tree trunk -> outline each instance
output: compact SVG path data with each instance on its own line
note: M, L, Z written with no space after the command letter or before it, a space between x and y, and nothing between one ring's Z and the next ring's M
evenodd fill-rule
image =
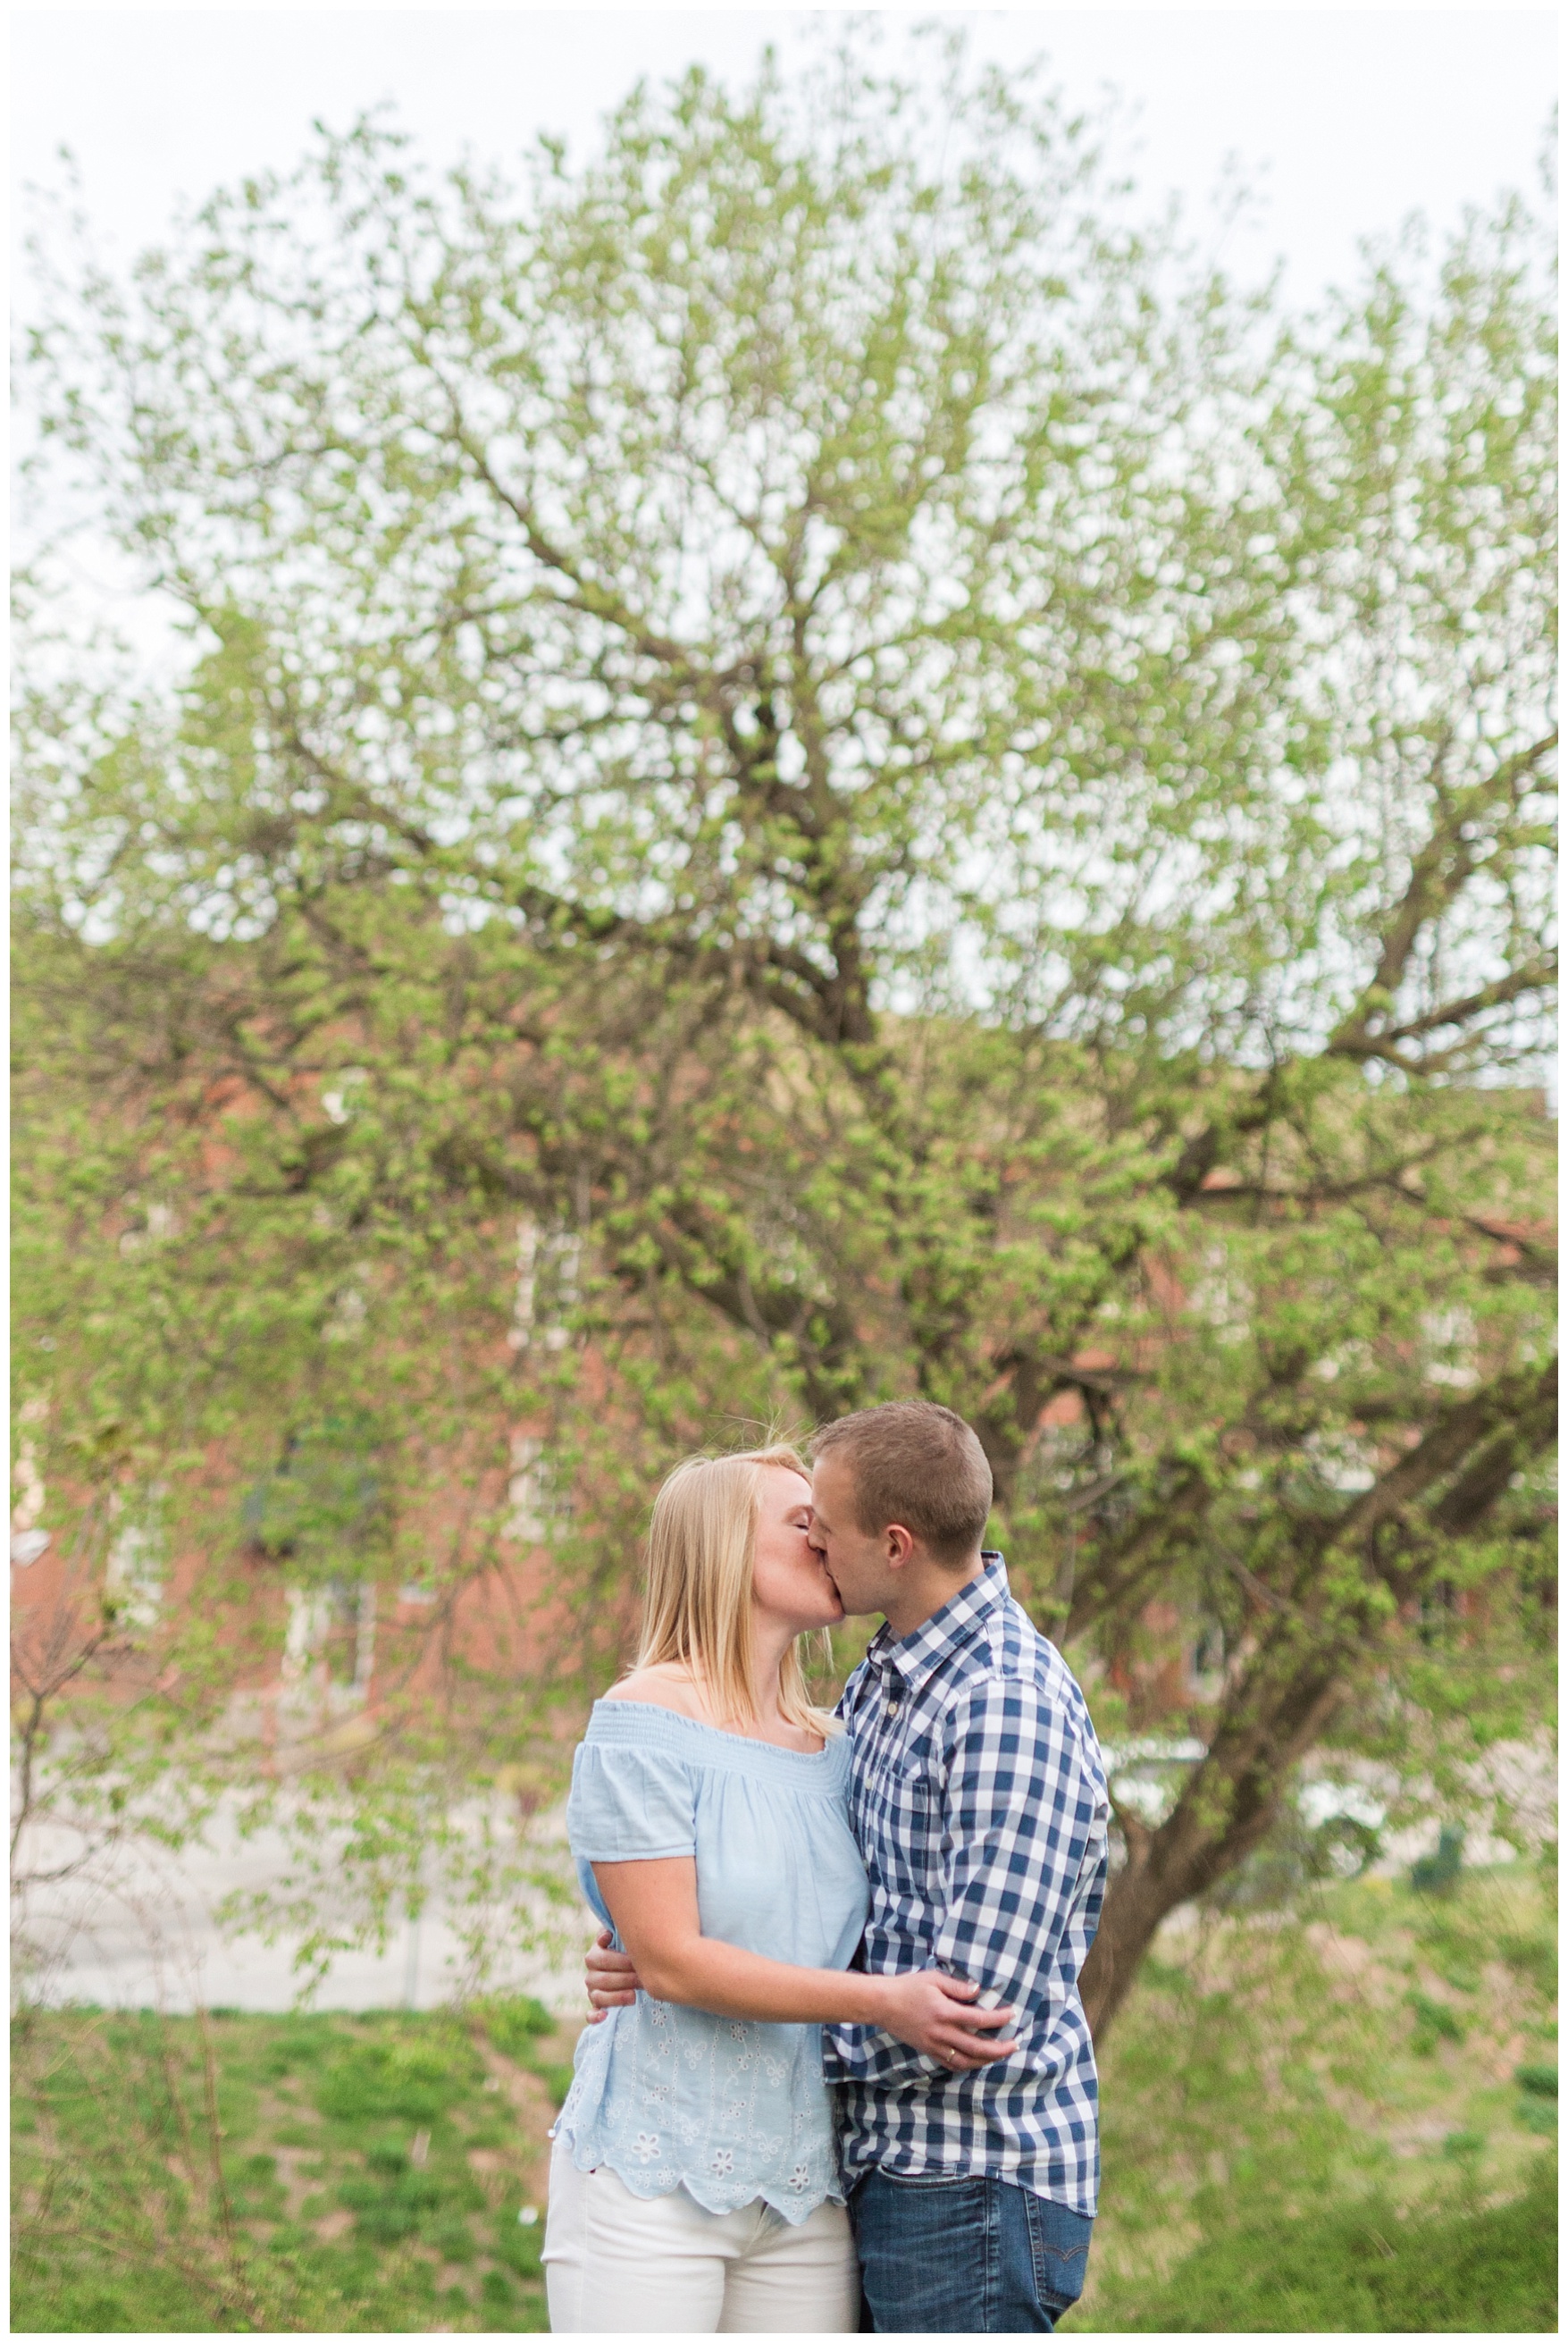
M1181 1898L1171 1896L1147 1864L1135 1865L1130 1851L1128 1865L1110 1882L1097 1934L1080 1978L1081 1995L1093 2038L1100 2044L1126 1995L1161 1921Z
M1302 1607L1332 1548L1356 1557L1369 1591L1380 1576L1386 1586L1397 1554L1376 1558L1379 1534L1446 1481L1450 1489L1431 1518L1448 1534L1470 1530L1491 1510L1515 1467L1549 1446L1556 1433L1556 1359L1545 1367L1506 1373L1448 1411L1302 1560L1291 1597L1257 1582L1257 1593L1274 1613L1245 1674L1229 1691L1204 1760L1190 1775L1171 1815L1153 1830L1128 1813L1117 1815L1129 1850L1126 1867L1110 1882L1097 1936L1081 1974L1081 1991L1092 2032L1099 2040L1122 2004L1161 1919L1237 1867L1272 1828L1296 1765L1317 1744L1352 1681L1379 1648L1374 1619L1353 1585L1334 1607ZM1082 1602L1069 1629L1090 1611Z
M1294 1767L1320 1738L1345 1688L1329 1654L1315 1652L1306 1666L1288 1674L1276 1672L1277 1653L1265 1646L1247 1681L1232 1696L1231 1713L1220 1725L1206 1758L1192 1770L1171 1815L1154 1830L1125 1813L1117 1816L1127 1845L1127 1863L1109 1884L1098 1933L1081 1975L1081 1990L1092 2034L1101 2041L1124 1999L1161 1920L1237 1867L1272 1829Z

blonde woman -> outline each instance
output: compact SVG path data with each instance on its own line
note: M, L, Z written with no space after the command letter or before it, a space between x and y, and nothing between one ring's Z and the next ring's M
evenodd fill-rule
M791 1448L686 1462L663 1484L653 1509L644 1637L635 1670L596 1705L574 1765L568 1827L584 1892L634 1962L646 1991L580 2037L575 2079L556 2127L544 2258L554 2333L851 2332L859 2328L859 2284L818 2027L827 2020L874 2026L957 2068L1006 2056L1013 2046L972 2030L1006 2025L1011 2011L966 2008L970 1986L931 1970L881 1976L849 1971L869 1908L866 1878L848 1817L849 1747L835 1721L809 1704L798 1639L843 1616L838 1592L807 1538L812 1517L808 1469Z

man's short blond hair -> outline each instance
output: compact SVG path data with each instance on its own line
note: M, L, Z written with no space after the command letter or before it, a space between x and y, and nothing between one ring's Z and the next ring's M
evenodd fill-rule
M957 1413L932 1402L893 1402L849 1414L818 1430L809 1444L814 1460L835 1456L848 1466L853 1488L857 1523L863 1534L875 1535L892 1523L907 1528L938 1562L955 1565L968 1560L982 1539L994 1492L990 1469L976 1433Z

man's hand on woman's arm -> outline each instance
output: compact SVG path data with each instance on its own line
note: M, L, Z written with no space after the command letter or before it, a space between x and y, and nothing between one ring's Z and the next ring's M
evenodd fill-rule
M612 2007L633 2005L640 1985L631 1956L614 1948L612 1933L608 1928L601 1930L586 1955L587 1992L593 2010L588 2024L600 2024Z

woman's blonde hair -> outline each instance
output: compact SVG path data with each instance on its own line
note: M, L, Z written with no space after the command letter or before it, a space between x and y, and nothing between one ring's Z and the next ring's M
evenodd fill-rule
M700 1676L719 1719L755 1716L752 1680L752 1590L762 1473L769 1468L786 1468L809 1482L809 1468L792 1446L779 1443L748 1453L687 1459L668 1476L655 1499L648 1541L648 1577L638 1667L676 1661ZM809 1703L799 1637L780 1663L779 1709L789 1722L809 1731L837 1730L836 1723Z

